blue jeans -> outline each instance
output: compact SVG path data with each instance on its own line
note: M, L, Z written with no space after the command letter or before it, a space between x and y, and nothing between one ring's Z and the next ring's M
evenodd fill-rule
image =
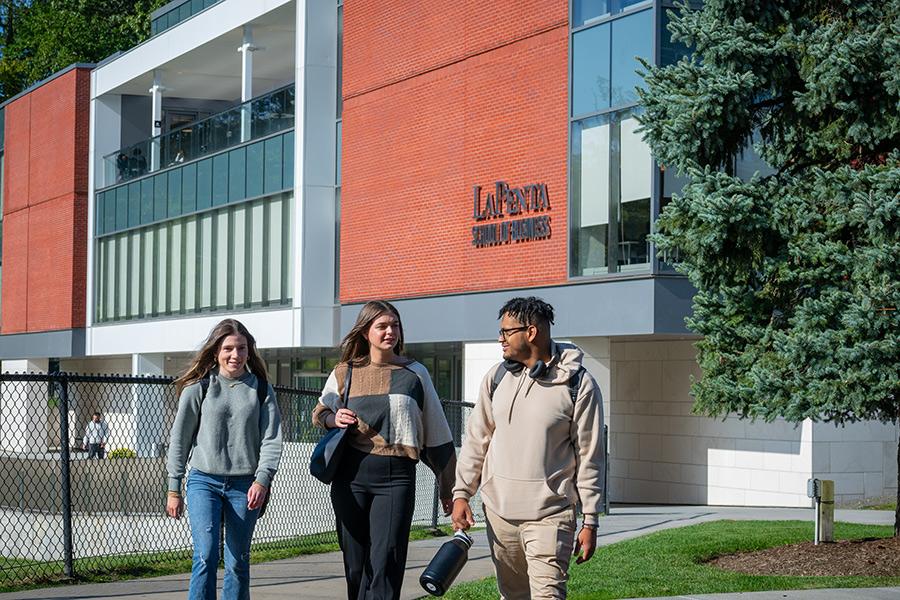
M195 469L191 471L186 486L187 506L194 548L192 569L189 592L189 600L216 600L216 575L219 559L220 530L223 514L225 521L225 569L223 589L223 600L249 600L250 568L250 543L259 511L247 509L247 493L254 480L253 476L228 477L208 474Z

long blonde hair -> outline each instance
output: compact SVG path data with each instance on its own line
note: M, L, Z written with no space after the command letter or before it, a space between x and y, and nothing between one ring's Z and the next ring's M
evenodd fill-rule
M237 320L228 318L221 321L213 328L203 345L195 355L190 365L181 376L175 380L176 392L179 396L183 388L204 378L217 364L217 356L223 340L230 335L241 335L246 339L248 347L248 356L247 365L253 374L268 380L265 364L258 352L255 339L243 324Z
M341 362L360 366L368 363L370 356L367 335L369 329L374 321L381 316L388 313L393 314L397 319L399 326L398 340L393 349L395 355L402 355L404 344L403 328L399 313L395 307L387 301L375 300L366 303L361 310L354 325L341 341Z

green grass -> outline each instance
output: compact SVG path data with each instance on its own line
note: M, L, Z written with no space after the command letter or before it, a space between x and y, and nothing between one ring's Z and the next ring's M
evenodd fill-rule
M681 528L667 530L600 548L590 562L580 565L572 563L569 596L572 600L585 599L606 599L712 593L841 587L900 586L900 578L754 576L724 571L701 563L705 560L719 555L756 550L804 541L812 541L814 527L810 522L789 521L717 521ZM473 600L497 597L495 578L455 585L445 597L450 600ZM835 528L836 539L854 539L892 536L892 527L836 523Z
M140 578L146 578L190 572L191 568L190 550L150 554L101 557L77 560L75 564L76 578L68 579L63 577L63 562L40 562L0 557L0 569L30 569L38 573L56 573L51 575L22 576L19 580L0 583L0 593L20 591L34 588L77 583L97 583ZM330 552L339 550L334 532L302 536L276 542L264 542L253 544L250 563L259 563L292 558L297 556ZM425 526L413 526L410 535L411 541L451 535L448 528L434 530Z
M863 505L859 507L862 509L869 510L883 510L896 511L896 501L888 502L876 504Z

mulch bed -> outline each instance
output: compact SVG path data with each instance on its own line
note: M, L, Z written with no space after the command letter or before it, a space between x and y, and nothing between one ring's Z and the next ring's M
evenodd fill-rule
M788 545L754 552L720 556L707 562L712 565L726 570L755 575L816 576L854 576L893 577L900 576L900 538L894 537L823 543L817 546L810 542Z

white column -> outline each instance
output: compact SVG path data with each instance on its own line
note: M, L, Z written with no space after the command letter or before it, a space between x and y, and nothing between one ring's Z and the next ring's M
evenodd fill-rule
M165 409L164 404L166 396L169 392L168 387L157 384L132 385L134 425L134 442L133 446L138 455L142 457L156 457L161 455L163 446L169 432L163 430ZM165 358L163 354L133 354L132 359L132 374L136 376L160 376L164 375Z
M242 56L241 85L241 102L246 103L253 97L253 52L260 49L253 44L253 39L252 26L248 25L243 25L243 43L238 49ZM251 137L251 109L250 105L246 104L242 107L241 116L242 120L241 137L242 142L249 141Z
M48 413L52 404L48 402L50 389L46 383L32 382L4 382L0 391L0 446L3 451L43 457L47 451ZM47 373L49 365L49 359L3 360L3 371L11 373ZM53 416L58 431L58 411Z
M162 94L165 89L161 82L161 75L158 71L154 71L154 81L153 85L149 90L152 102L152 115L151 130L153 138L151 145L150 170L153 171L158 170L160 166L160 141L158 136L161 134L162 126Z

